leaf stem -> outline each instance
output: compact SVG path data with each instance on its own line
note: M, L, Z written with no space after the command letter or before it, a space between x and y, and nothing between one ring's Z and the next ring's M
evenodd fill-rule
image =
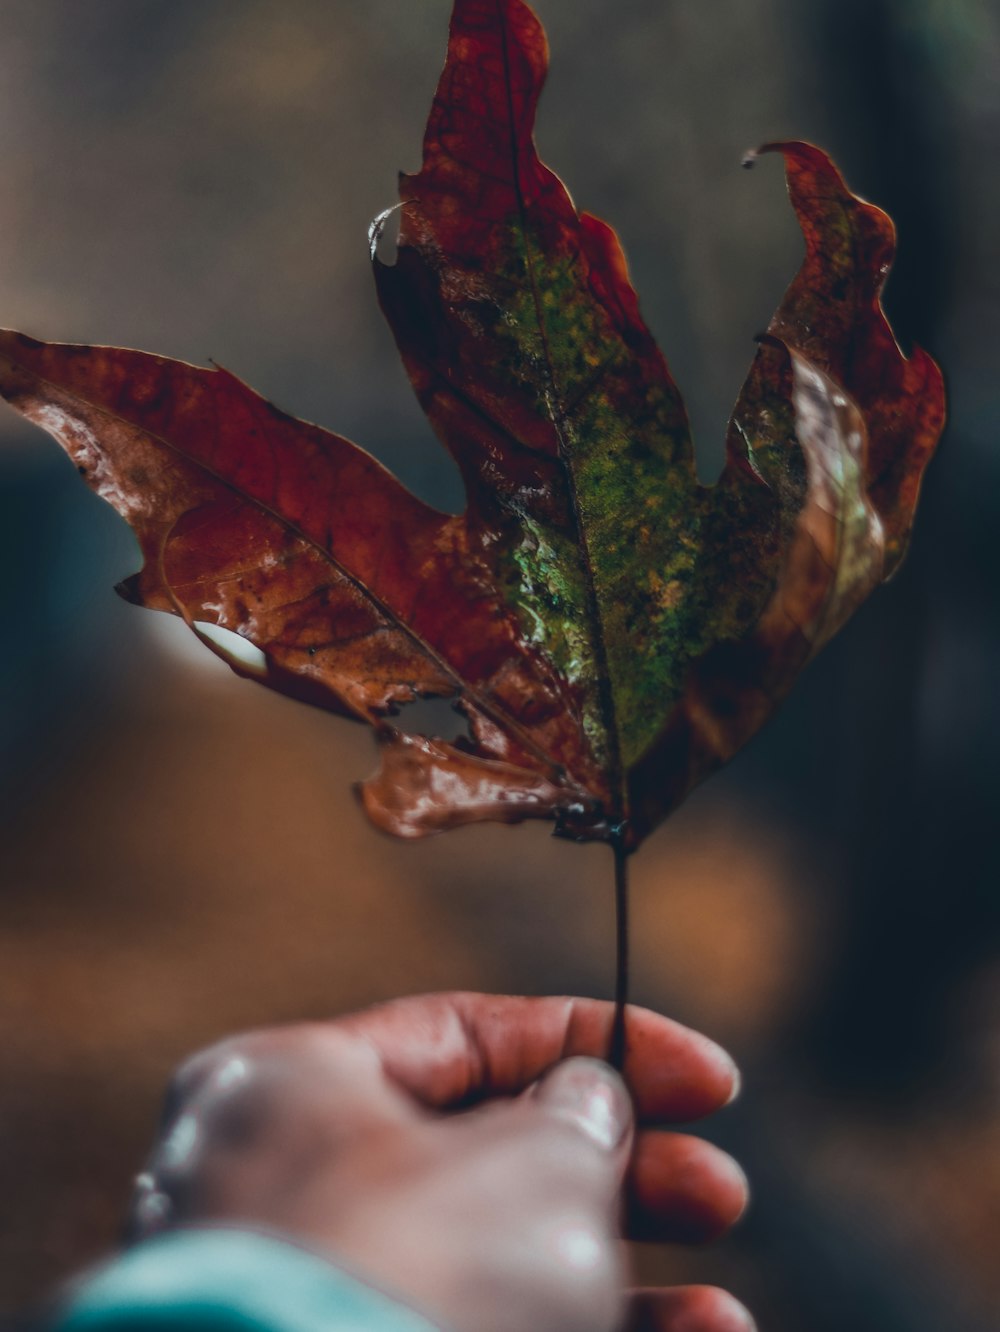
M616 945L614 1012L608 1059L612 1066L619 1072L623 1070L626 1039L625 1014L629 988L629 937L628 854L619 835L611 843L614 857Z

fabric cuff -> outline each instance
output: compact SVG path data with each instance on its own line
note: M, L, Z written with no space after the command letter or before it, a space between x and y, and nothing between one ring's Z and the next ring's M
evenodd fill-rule
M55 1332L208 1332L440 1332L424 1318L294 1242L246 1230L214 1228L179 1230L144 1242L77 1283L53 1326Z

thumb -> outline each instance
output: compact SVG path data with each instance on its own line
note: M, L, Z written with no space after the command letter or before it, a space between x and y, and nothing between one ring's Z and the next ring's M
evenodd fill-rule
M615 1187L619 1185L629 1159L634 1131L634 1114L631 1099L622 1078L606 1063L590 1057L573 1057L560 1062L535 1085L532 1099L543 1114L570 1124L594 1144L613 1167Z

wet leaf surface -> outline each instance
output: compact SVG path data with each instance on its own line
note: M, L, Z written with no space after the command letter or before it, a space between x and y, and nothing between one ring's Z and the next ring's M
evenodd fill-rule
M482 819L550 818L564 836L613 840L631 850L705 776L740 749L790 688L804 664L903 557L922 474L944 422L942 376L925 352L901 355L879 305L895 245L890 219L852 194L823 152L803 143L779 143L807 256L762 340L730 422L726 467L714 487L698 483L683 401L641 315L616 234L577 207L534 150L533 121L548 62L544 33L521 0L456 0L447 61L427 125L422 170L401 180L399 252L391 265L372 252L377 293L421 405L462 472L468 504L458 517L429 509L356 444L280 412L230 374L125 349L44 344L15 333L0 334L0 390L17 409L59 438L89 484L130 522L141 543L145 566L121 588L133 602L180 615L242 674L375 727L382 766L359 790L368 817L390 833L415 837ZM466 720L469 735L453 741L407 734L393 720L419 698L449 699ZM234 631L259 651L234 656L210 627Z

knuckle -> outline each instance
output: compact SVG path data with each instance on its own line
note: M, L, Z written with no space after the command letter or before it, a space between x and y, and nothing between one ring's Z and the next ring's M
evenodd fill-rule
M216 1094L247 1080L255 1060L259 1039L256 1033L248 1033L229 1038L191 1054L178 1065L168 1083L164 1096L160 1122L160 1133L166 1133L174 1122L195 1102L210 1099Z
M539 1237L539 1247L548 1257L553 1269L559 1276L564 1299L572 1300L574 1306L572 1326L610 1326L614 1320L622 1278L621 1260L608 1228L586 1214L570 1211L552 1218Z

